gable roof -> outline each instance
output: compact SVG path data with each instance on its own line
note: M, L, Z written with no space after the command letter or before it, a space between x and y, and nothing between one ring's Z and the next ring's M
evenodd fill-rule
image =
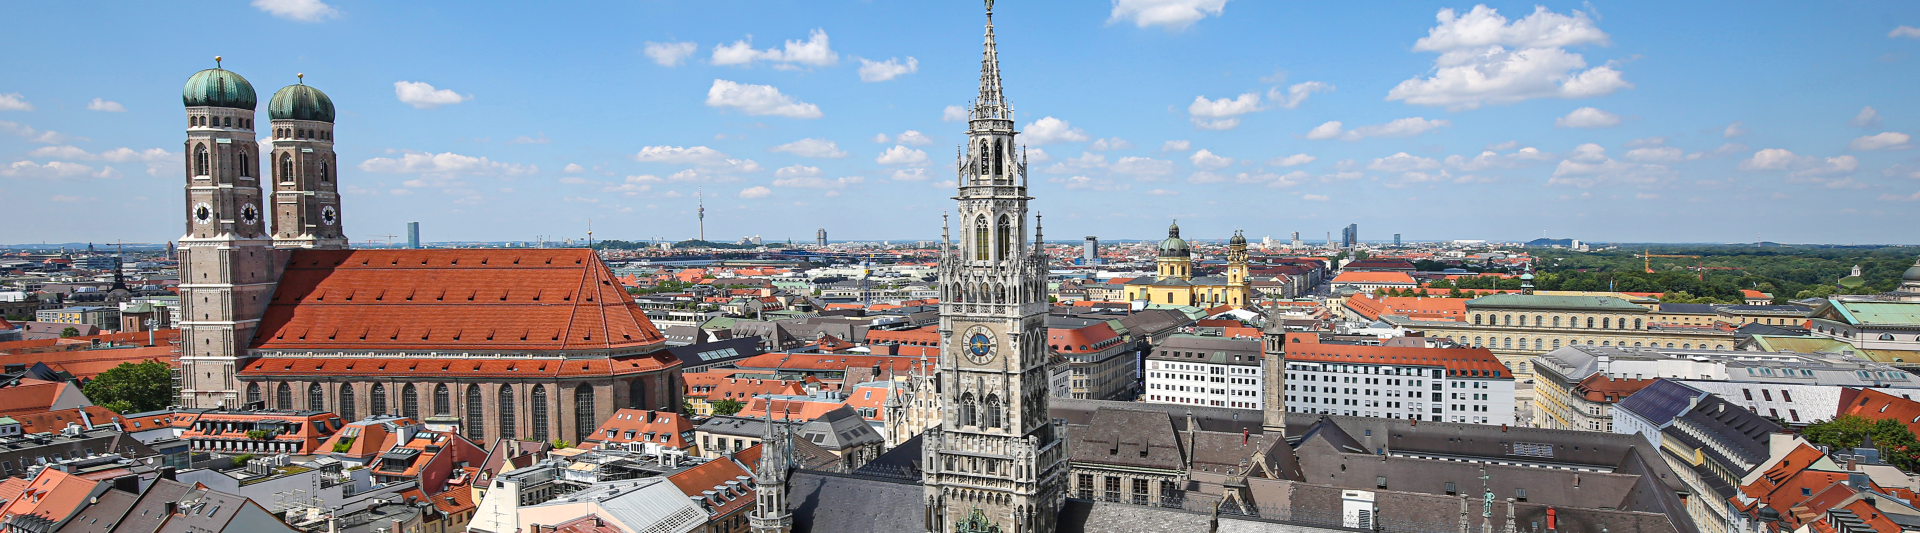
M628 350L659 345L664 339L593 251L581 249L440 249L432 250L294 250L252 342L252 349L403 350Z

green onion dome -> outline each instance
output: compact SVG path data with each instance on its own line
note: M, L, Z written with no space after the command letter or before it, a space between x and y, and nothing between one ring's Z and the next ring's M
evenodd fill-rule
M187 82L183 91L183 103L185 107L218 107L251 110L257 108L257 96L251 84L243 77L231 71L218 67L196 72Z
M307 86L302 83L283 88L276 92L269 102L268 111L271 120L305 120L332 123L335 117L335 108L329 97L321 91L311 86Z

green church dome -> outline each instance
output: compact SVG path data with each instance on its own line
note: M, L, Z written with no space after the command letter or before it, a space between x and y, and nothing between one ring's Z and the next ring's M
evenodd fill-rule
M1159 257L1190 257L1191 251L1190 247L1187 242L1180 238L1180 231L1176 221L1169 229L1169 237L1160 243L1159 248Z
M329 97L322 91L302 83L285 87L276 92L271 99L268 106L269 119L274 120L306 120L332 123L335 117L335 108Z
M183 103L185 107L220 107L251 110L257 108L257 96L251 84L239 74L217 67L196 72L187 82L183 90Z

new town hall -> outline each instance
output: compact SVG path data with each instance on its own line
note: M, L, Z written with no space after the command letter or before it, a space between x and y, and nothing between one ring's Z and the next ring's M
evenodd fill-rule
M503 437L578 442L619 408L678 409L679 363L661 350L663 339L593 251L576 249L348 250L337 183L333 104L323 92L302 82L277 91L268 104L270 149L262 151L255 122L256 94L249 82L237 73L217 67L195 73L186 84L186 234L181 239L180 405L203 408L263 405L270 408L332 411L351 421L370 414L398 413L430 424L454 427L480 443Z

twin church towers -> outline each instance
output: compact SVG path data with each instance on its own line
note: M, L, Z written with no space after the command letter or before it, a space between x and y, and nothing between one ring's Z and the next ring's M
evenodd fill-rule
M216 67L195 73L182 91L186 115L186 231L179 243L181 258L181 405L189 407L240 406L235 364L252 338L285 264L285 252L294 249L346 249L348 244L342 229L333 139L334 105L324 93L301 82L278 90L268 103L270 148L263 152L255 119L257 96L251 84L239 74L220 67L216 56Z

